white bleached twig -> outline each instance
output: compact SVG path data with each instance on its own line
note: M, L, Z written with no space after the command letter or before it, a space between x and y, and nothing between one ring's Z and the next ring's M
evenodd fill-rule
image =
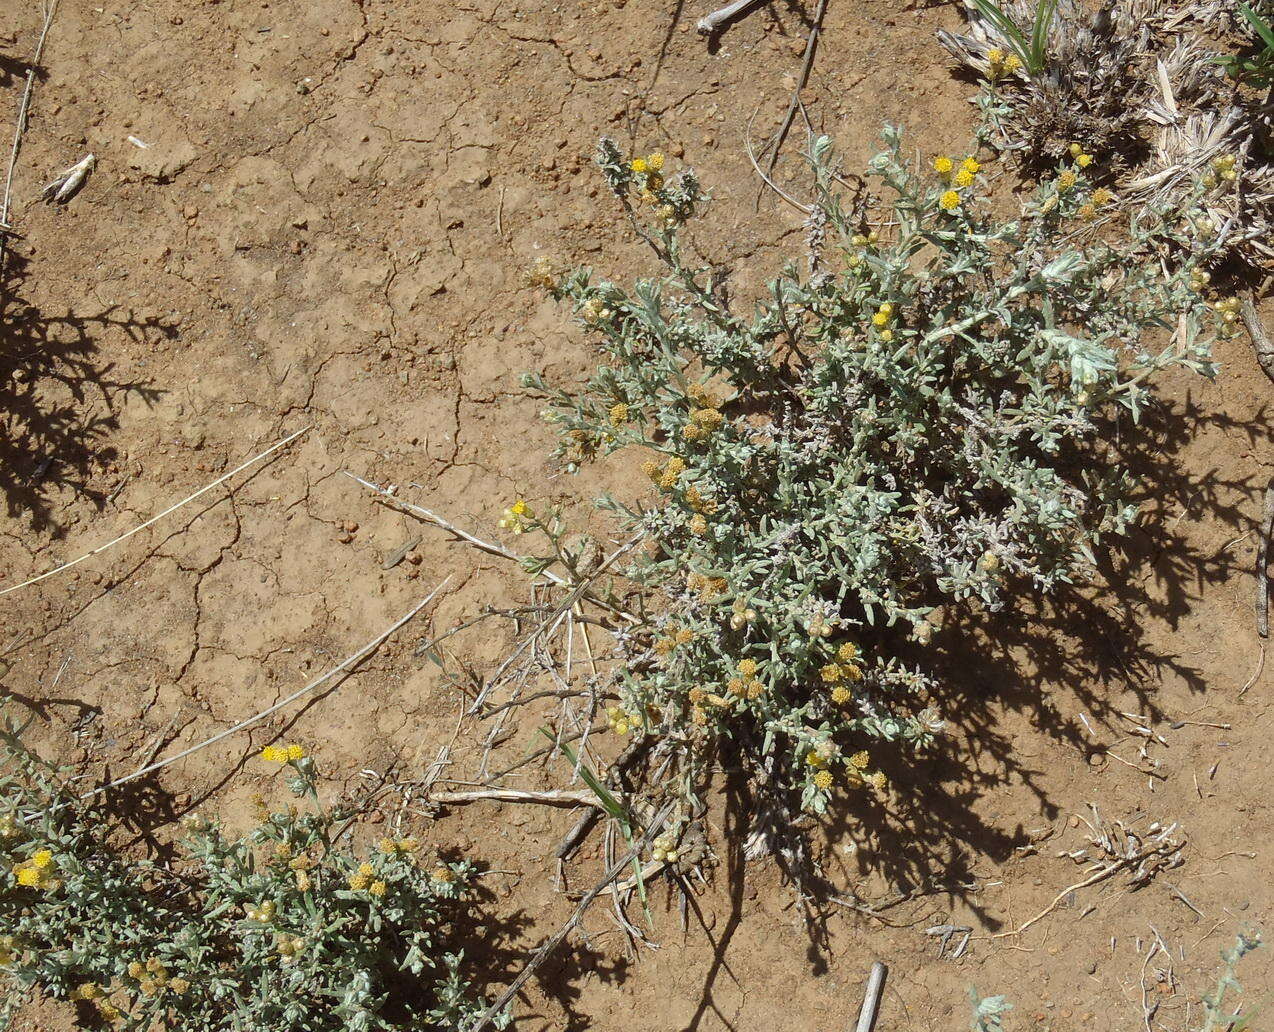
M44 189L41 194L43 200L53 203L66 203L79 189L96 163L95 155L90 153L74 165L58 174Z
M734 1L702 18L697 24L697 28L700 33L706 35L711 35L717 31L721 25L747 9L758 4L761 0L734 0Z

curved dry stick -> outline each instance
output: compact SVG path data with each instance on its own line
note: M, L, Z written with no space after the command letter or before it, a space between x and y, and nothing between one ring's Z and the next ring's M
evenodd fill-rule
M759 105L749 120L744 133L745 150L754 169L760 178L783 199L806 215L810 215L813 211L813 207L802 204L779 187L774 182L760 167L756 159L751 142L751 127L760 109Z
M36 583L69 569L125 540L223 483L238 473L282 448L308 431L313 426L306 426L202 488L113 540L95 548L73 560L19 584L0 590L0 597Z

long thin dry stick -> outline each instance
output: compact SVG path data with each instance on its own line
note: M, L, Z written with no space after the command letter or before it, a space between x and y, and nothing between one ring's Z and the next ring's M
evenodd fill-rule
M603 808L601 802L592 792L586 791L553 790L549 791L491 788L468 791L432 792L427 797L428 802L446 805L461 804L479 801L530 803L567 807L592 806Z
M552 936L539 947L523 969L500 997L480 1015L474 1024L468 1028L466 1032L483 1032L504 1009L536 970L557 948L580 923L589 906L631 863L660 831L672 813L676 804L671 802L665 805L648 827L641 839L624 855L615 861L606 871L601 881L583 897L569 920Z
M450 575L441 582L419 603L403 616L352 655L317 678L273 705L198 744L188 748L166 759L145 765L132 773L101 786L85 794L85 799L164 768L259 722L317 688L339 673L349 670L424 609L451 579Z
M41 32L28 70L23 94L19 106L12 149L8 166L5 189L2 203L0 203L0 231L10 230L9 217L12 181L23 136L26 128L30 102L35 78L49 29L57 7L58 0L52 0L45 9L45 16ZM0 240L4 234L0 232Z
M1274 477L1266 488L1262 525L1258 550L1256 574L1257 584L1257 593L1255 603L1259 635L1263 638L1269 638L1269 564L1271 556L1271 540L1274 536Z
M820 0L807 41L802 68L782 125L775 139L767 167L767 177L772 175L784 141L791 127L800 104L800 95L808 81L823 21L829 0Z
M274 445L197 491L178 502L129 531L102 545L95 548L73 560L19 584L0 590L0 597L46 579L73 567L90 558L101 553L152 525L168 515L223 483L245 469L285 446L305 433L313 427L307 426Z

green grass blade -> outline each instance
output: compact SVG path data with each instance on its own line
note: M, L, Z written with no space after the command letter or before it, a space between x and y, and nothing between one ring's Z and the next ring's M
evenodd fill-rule
M1256 13L1247 3L1240 5L1240 11L1248 21L1270 50L1274 50L1274 28Z

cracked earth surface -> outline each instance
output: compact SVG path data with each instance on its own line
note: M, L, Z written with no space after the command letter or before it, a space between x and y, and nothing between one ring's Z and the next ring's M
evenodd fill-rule
M798 4L756 10L711 50L691 29L701 9L632 3L232 2L63 4L52 29L14 188L26 346L82 350L77 375L36 384L42 405L70 414L43 452L7 456L8 510L0 524L0 585L18 582L113 538L296 429L313 428L281 453L114 550L0 602L3 686L50 750L118 776L149 754L170 755L273 703L366 643L450 573L442 598L337 687L171 769L133 800L154 824L199 806L242 816L247 795L266 786L250 756L279 733L311 745L335 792L358 783L362 769L418 776L454 733L459 696L415 647L425 636L524 592L516 572L376 504L343 470L383 483L481 533L493 533L501 509L517 495L574 509L624 472L605 467L572 479L552 475L548 434L517 380L528 369L567 384L589 368L587 347L554 307L521 285L522 269L539 253L625 275L644 268L588 162L598 134L696 166L715 199L698 239L745 295L801 242L800 216L758 196L740 134L757 112L757 136L778 124L799 69L808 17ZM955 726L949 762L927 761L893 779L934 789L861 823L848 813L819 840L823 862L840 882L873 899L928 881L981 887L926 898L897 914L920 925L901 929L840 912L810 936L774 866L720 867L683 933L674 901L658 896L653 936L663 947L630 959L603 907L587 921L588 944L544 967L518 1004L519 1028L846 1028L871 960L893 964L889 1028L964 1028L965 986L1015 994L1022 1028L1139 1027L1133 936L1149 925L1190 948L1177 973L1200 987L1226 937L1272 905L1261 743L1271 732L1268 671L1237 701L1258 654L1250 606L1251 528L1271 466L1269 393L1244 340L1225 344L1217 384L1180 378L1169 386L1193 432L1161 434L1175 469L1124 563L1104 572L1136 589L1092 603L1113 663L1088 662L1094 635L1041 607L1028 613L1065 658L1046 667L1026 640L1010 644L981 680L1006 695ZM957 24L954 9L868 0L831 6L807 100L811 119L833 132L852 169L869 155L881 120L901 122L925 149L960 151L973 115L932 36ZM1114 898L1081 920L1070 905L1013 949L982 941L956 962L936 958L922 927L947 920L993 932L1041 909L1073 871L1053 853L1076 844L1069 815L1095 799L1114 816L1141 810L1188 827L1193 851L1177 882L1207 922L1159 890ZM435 845L489 862L501 944L474 947L478 978L498 987L573 905L553 888L553 847L574 818L561 812L495 806L453 813L418 830ZM1234 724L1232 732L1191 725L1173 730L1162 781L1118 765L1090 766L1077 730L1082 711L1114 742L1119 710ZM64 209L37 204L41 184L90 150L100 161L86 188ZM34 5L0 11L0 53L26 55L40 26ZM487 633L462 639L466 664L489 669L511 640ZM500 748L514 760L533 746L537 714ZM59 1028L65 1013L41 1006L18 1027ZM559 771L528 768L526 787L555 787ZM0 85L15 104L23 76L0 64ZM385 570L384 557L419 534L411 559Z

